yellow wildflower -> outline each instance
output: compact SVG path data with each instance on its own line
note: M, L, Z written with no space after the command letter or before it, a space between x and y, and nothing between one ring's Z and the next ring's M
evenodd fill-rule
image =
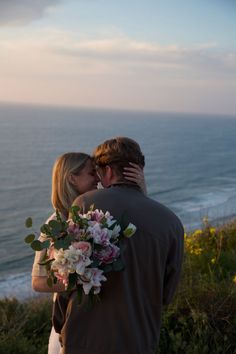
M216 258L215 257L211 259L211 263L214 264L216 263Z
M209 229L210 233L211 234L215 234L216 229L213 227L212 227Z
M196 232L193 233L193 236L200 236L202 234L202 230L198 229L194 231Z
M196 255L200 255L202 252L203 251L202 248L198 247L199 248L195 248L194 253Z
M233 282L236 283L236 274L233 279Z

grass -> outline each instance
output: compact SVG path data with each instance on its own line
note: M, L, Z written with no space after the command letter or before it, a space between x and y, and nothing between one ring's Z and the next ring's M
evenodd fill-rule
M216 229L210 226L206 219L204 227L185 236L185 255L181 281L174 301L164 312L158 354L173 354L177 353L192 354L236 354L236 220ZM45 298L38 298L23 302L13 299L4 299L0 301L0 354L46 354L48 339L51 327L50 319L52 302Z
M51 322L50 318L52 309L52 301L49 301L48 298L41 298L33 299L23 302L21 302L16 299L9 299L0 300L0 354L46 354L49 335L51 328Z
M206 219L204 226L201 230L197 230L185 236L185 253L182 277L175 300L164 313L160 341L159 349L156 353L168 353L203 354L207 353L216 354L236 354L236 220L228 224L215 229L208 224Z

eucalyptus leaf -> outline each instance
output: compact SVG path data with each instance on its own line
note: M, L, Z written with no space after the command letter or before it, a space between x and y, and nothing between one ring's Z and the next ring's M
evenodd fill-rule
M43 249L42 244L39 240L34 240L31 244L31 248L35 251L41 251Z
M75 212L76 214L80 212L81 208L78 206L75 205L70 208L70 212L74 214Z
M49 236L51 235L51 230L48 224L43 224L45 225L42 225L40 229L41 233L45 234Z
M72 243L75 239L75 235L72 234L68 234L64 239L67 241L71 244L71 241Z
M77 273L70 273L69 276L69 284L67 288L67 291L71 291L72 290L76 287L77 279Z
M60 214L57 208L56 210L56 217L58 221L62 222L62 219Z
M49 248L50 244L50 240L45 240L47 241L44 241L40 244L42 245L42 249L45 249Z
M48 279L47 277L47 285L51 288L53 285L53 280L50 276Z
M112 266L113 266L113 270L117 272L117 271L121 271L125 269L123 268L125 268L123 263L121 259L119 259L115 262L114 262Z
M49 264L55 260L53 259L48 259L44 261L38 263L39 265L43 265L44 266Z
M92 264L91 265L92 268L97 268L99 266L100 262L99 260L93 260Z
M103 272L106 273L113 271L113 266L110 264L108 264L103 267Z
M59 221L55 220L51 220L48 225L49 225L49 226L51 229L52 234L55 235L56 235L61 232L62 229L61 224Z
M26 236L24 240L27 244L31 244L34 240L35 239L35 235L34 234L30 234Z
M25 222L25 225L27 228L31 228L33 224L32 218L30 217L28 217Z
M54 246L55 249L60 249L62 248L63 250L68 249L71 244L70 240L69 240L65 238L66 239L60 239L55 241Z

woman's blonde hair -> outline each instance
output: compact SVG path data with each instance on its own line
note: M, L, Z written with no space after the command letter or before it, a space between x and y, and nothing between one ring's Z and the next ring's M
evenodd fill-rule
M73 202L78 195L78 192L75 188L73 184L69 182L69 177L71 174L78 175L85 166L86 162L91 158L88 154L77 152L73 152L64 154L57 159L53 167L52 174L52 188L51 201L54 209L56 209L66 217L68 216L68 212Z

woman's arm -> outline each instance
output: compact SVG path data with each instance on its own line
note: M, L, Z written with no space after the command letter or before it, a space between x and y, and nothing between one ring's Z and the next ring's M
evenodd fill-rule
M145 195L147 195L147 191L145 179L143 169L138 165L134 163L130 162L128 163L132 166L130 167L124 167L124 171L123 173L125 178L130 181L135 182L141 189Z
M63 292L65 291L65 287L63 283L59 283L59 282L55 284L51 287L48 286L47 281L47 276L32 276L32 287L34 291L41 292L49 292L47 293L56 292Z

